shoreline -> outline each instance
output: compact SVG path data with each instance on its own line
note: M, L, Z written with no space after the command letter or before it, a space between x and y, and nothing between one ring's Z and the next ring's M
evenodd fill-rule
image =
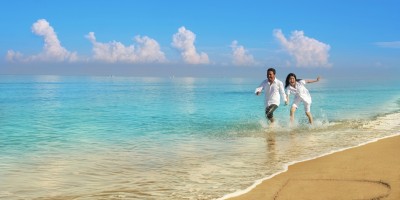
M368 177L360 176L356 179L348 177L353 174L346 174L342 172L340 167L344 165L338 162L345 156L348 160L345 169L350 170L360 165L365 167L366 162L372 158L365 156L356 163L353 159L353 152L361 152L360 155L364 154L379 153L383 151L391 154L384 156L386 163L378 163L378 165L387 165L387 162L394 164L389 165L392 169L400 167L400 157L396 158L395 153L400 151L400 132L393 135L375 139L355 146L334 151L315 157L299 161L293 161L284 166L285 169L269 176L255 181L251 186L246 189L227 194L216 200L269 199L288 199L284 197L292 194L294 199L302 199L297 193L309 193L305 198L309 199L310 195L317 195L317 198L327 198L329 199L346 198L349 194L345 192L355 192L358 194L351 194L358 198L376 199L376 196L380 198L384 196L388 199L400 199L400 180L394 181L398 191L393 191L393 185L384 181L384 177L377 180L369 180ZM379 189L384 191L385 189L394 194L390 194L384 195L385 191L381 194L369 194L370 198L365 196L362 191L357 191L368 187L372 192L379 185ZM336 191L339 185L348 185L342 190L348 190L343 193ZM334 160L329 162L332 166L324 164L325 159L330 159ZM324 171L333 171L331 176L327 177ZM318 196L323 194L318 190L323 190L326 196ZM367 168L363 168L366 175L369 171ZM276 184L282 185L278 191ZM400 170L395 176L400 177ZM371 152L370 148L378 148ZM318 183L311 188L306 187ZM302 188L302 190L296 190L295 187ZM332 192L326 192L330 187ZM384 146L390 142L391 146ZM329 198L329 194L334 197ZM335 189L332 188L336 184ZM368 189L364 189L368 193Z

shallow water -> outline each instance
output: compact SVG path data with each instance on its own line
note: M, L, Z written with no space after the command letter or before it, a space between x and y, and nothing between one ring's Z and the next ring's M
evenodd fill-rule
M400 127L400 88L392 80L323 80L318 83L307 85L313 98L312 111L315 121L314 126L309 126L301 105L296 114L296 126L289 127L289 107L282 104L275 113L277 124L272 129L267 123L263 114L263 97L254 95L253 91L262 80L237 79L159 78L103 77L19 76L0 76L0 183L0 199L52 199L214 199L251 186L255 181L284 170L287 164L315 157L399 133Z

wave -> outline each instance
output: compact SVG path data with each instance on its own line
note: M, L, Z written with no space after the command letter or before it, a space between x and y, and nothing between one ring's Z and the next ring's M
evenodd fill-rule
M311 160L342 151L368 144L383 139L400 135L400 121L398 120L400 117L400 110L394 112L377 115L370 119L358 120L347 120L332 122L324 122L320 121L315 123L313 126L303 125L299 125L295 128L286 127L286 126L264 127L268 125L264 122L260 121L261 126L265 128L267 133L271 133L273 132L278 135L293 132L299 135L330 135L341 142L343 138L356 141L347 146L346 145L340 146L336 144L333 144L334 148L323 153L303 159L297 160L284 164L283 170L277 172L262 178L255 181L248 187L244 189L238 190L232 193L229 193L217 199L218 200L223 200L241 195L248 192L264 181L272 178L279 174L287 171L289 166L294 164Z
M368 138L361 142L353 146L336 149L330 151L319 155L304 159L291 162L284 165L284 169L266 177L256 180L253 184L246 188L242 190L238 190L232 193L227 194L217 199L218 200L223 200L241 195L246 193L250 191L260 184L264 181L272 178L279 174L286 172L290 166L294 164L311 160L315 159L338 152L361 146L387 138L398 136L400 135L400 121L398 120L400 117L400 112L394 112L377 116L372 120L359 120L341 121L332 123L328 123L321 126L305 128L298 130L301 132L307 131L313 133L324 131L324 132L335 130L335 134L339 132L346 129L352 129L353 131L372 132L375 134L375 137ZM281 131L281 133L288 130L284 128L280 127L277 130Z

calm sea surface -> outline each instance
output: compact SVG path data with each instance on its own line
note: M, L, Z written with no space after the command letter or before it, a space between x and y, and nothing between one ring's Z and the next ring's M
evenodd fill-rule
M109 77L19 76L0 76L0 199L131 199L216 199L232 193L238 194L259 180L284 170L288 164L312 158L400 133L400 86L397 80L336 80L324 79L320 82L307 85L313 99L311 109L315 122L315 126L308 126L302 105L296 113L296 126L289 126L289 107L282 104L275 113L277 124L272 128L267 124L263 111L263 96L256 96L253 92L262 80L240 79L157 78Z

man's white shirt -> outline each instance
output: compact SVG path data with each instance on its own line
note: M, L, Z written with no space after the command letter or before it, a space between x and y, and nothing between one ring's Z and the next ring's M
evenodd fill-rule
M275 79L271 84L268 80L268 79L265 80L256 88L255 93L260 92L263 90L265 91L265 106L269 106L272 104L274 104L278 106L280 105L280 96L282 96L284 100L285 101L286 101L286 97L283 84L281 81L276 78Z

